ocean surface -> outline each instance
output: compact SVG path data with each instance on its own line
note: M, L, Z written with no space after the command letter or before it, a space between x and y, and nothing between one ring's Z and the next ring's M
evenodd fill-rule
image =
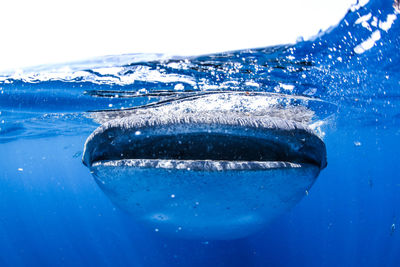
M104 57L75 63L42 66L0 74L0 266L400 266L400 52L400 7L398 1L372 0L353 5L339 24L307 41L299 40L296 44L236 51L193 57L171 57L155 54L134 54ZM90 111L125 109L156 102L211 91L265 92L320 99L329 104L320 113L329 115L329 122L322 128L328 155L328 166L320 174L316 182L300 203L259 232L246 238L222 241L208 240L191 240L176 238L137 225L130 215L114 205L98 186L88 170L82 163L83 148L86 138L100 125L89 117Z

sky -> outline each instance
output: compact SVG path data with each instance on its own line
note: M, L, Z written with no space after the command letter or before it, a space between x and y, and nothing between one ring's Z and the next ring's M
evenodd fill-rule
M0 0L0 71L45 64L78 61L100 56L133 53L162 53L172 55L195 55L249 48L253 48L286 43L293 43L300 37L307 39L337 23L342 19L355 0L240 0L196 0L116 0L110 1L94 0Z

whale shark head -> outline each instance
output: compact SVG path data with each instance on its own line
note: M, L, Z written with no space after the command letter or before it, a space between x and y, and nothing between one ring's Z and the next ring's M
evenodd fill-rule
M274 218L299 202L316 179L320 171L327 166L325 143L309 126L314 112L301 105L288 104L278 95L255 93L219 93L191 97L132 110L94 113L93 118L103 124L87 138L82 161L91 171L96 181L113 203L132 214L137 221L164 233L189 238L212 239L230 239L243 237L262 229Z

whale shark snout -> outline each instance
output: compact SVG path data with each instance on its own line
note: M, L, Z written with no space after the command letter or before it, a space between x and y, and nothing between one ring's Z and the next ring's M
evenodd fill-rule
M202 108L194 112L179 108L179 103L166 108L157 108L118 117L105 122L89 136L85 144L83 163L90 168L97 183L116 205L131 213L136 220L162 232L189 238L230 239L246 236L264 227L268 222L297 203L314 182L320 171L327 166L325 143L305 124L299 121L264 113L253 114L246 112L224 112L217 108L210 112ZM196 106L196 99L189 103Z

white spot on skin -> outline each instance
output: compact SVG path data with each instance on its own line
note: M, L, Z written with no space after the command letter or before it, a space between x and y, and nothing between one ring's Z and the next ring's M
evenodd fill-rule
M22 172L23 170L23 168L18 168L18 171Z
M135 134L136 136L141 135L141 131L136 131Z
M171 194L171 198L175 198L175 195L173 194Z

